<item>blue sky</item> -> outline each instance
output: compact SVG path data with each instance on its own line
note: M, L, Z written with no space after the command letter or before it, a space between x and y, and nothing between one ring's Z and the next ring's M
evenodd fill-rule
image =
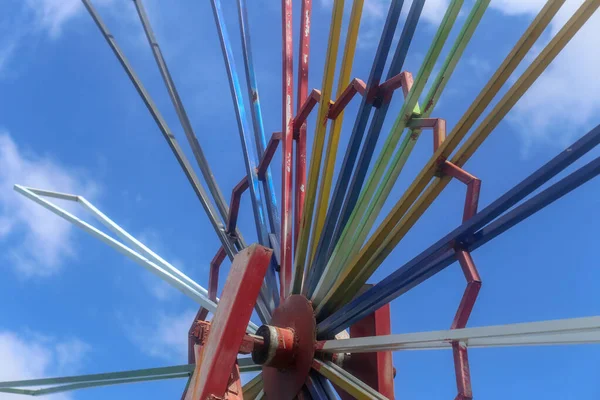
M219 244L201 207L138 95L78 0L3 0L0 16L0 244L3 278L0 282L0 380L119 370L185 363L186 332L197 305L111 249L42 209L23 200L11 187L16 183L84 195L114 220L204 286L208 281L208 264ZM468 326L477 326L600 314L597 284L600 278L596 253L600 199L597 179L541 212L473 254L484 283ZM466 169L483 180L480 206L484 206L557 154L563 147L600 122L600 80L596 79L600 53L591 50L600 33L600 17L595 15L467 164ZM144 2L187 110L223 192L227 195L245 173L236 125L209 1ZM470 356L474 395L481 399L582 399L599 397L598 346L472 350ZM540 0L494 0L434 112L452 127L507 54L544 2ZM393 331L398 333L449 328L464 288L464 279L458 266L453 266L392 303ZM280 129L280 3L273 0L253 0L249 10L260 93L267 133ZM185 141L131 3L119 0L95 0L99 10L181 143ZM397 352L393 360L398 373L395 383L398 398L451 399L456 393L451 352ZM374 283L460 223L465 187L453 182L375 274ZM389 0L366 0L353 76L367 78ZM180 380L83 391L50 399L177 398L185 382ZM332 1L314 0L312 31L310 88L320 85ZM447 4L448 0L428 0L404 69L416 73ZM431 137L424 133L383 211L389 210L431 154ZM523 64L527 65L582 1L568 1ZM230 11L227 23L238 57L238 68L242 67L235 1L223 0L224 9ZM255 239L250 203L245 195L239 225L248 241ZM349 135L357 105L356 99L346 111L342 149ZM396 96L383 133L387 133L402 100ZM462 23L473 1L467 0L457 26ZM596 149L577 165L600 154ZM280 177L278 168L272 170L277 183ZM281 165L278 152L273 165Z

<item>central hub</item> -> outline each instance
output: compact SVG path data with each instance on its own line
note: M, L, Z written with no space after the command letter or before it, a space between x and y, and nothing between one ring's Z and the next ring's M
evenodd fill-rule
M290 400L294 399L306 381L311 368L316 338L316 324L311 303L308 299L301 295L293 295L284 300L275 311L269 324L261 326L256 334L264 339L264 346L256 347L252 354L253 361L262 366L264 389L267 398L272 399Z
M288 368L293 366L298 347L295 333L293 329L282 328L268 325L263 325L257 330L256 335L262 337L263 341L263 346L254 346L252 353L252 359L256 364L273 367L280 369Z

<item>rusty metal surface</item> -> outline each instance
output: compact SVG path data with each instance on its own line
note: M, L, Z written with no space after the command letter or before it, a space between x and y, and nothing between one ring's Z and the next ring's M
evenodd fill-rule
M281 0L282 18L282 135L281 210L280 271L280 293L282 300L289 292L292 279L292 244L293 240L292 231L293 220L292 199L292 189L293 185L292 172L293 124L293 65L292 0Z
M296 335L297 351L293 366L286 369L278 369L270 367L263 367L263 377L265 392L268 399L291 400L296 396L305 382L310 371L312 360L314 355L315 329L316 325L311 304L303 295L290 295L274 312L270 325L280 327L293 329Z
M272 250L259 245L254 244L239 253L235 257L223 290L223 294L216 313L212 321L211 331L206 344L203 348L199 359L197 355L197 366L192 377L185 400L192 400L205 399L210 395L223 396L227 389L232 369L236 362L238 351L242 342L265 275L271 261Z

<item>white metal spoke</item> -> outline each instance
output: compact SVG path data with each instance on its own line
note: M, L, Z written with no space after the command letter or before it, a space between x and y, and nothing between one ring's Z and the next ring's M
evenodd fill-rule
M549 345L588 344L600 343L600 317L589 317L504 325L415 333L336 340L321 341L319 350L328 353L338 353L342 352L357 353L387 351L441 349L451 348L451 342L456 341L464 343L471 348L518 346Z
M15 190L30 199L107 244L171 285L214 314L218 305L207 297L207 291L180 271L165 261L129 234L103 214L87 201L81 202L82 197L30 188L15 184ZM93 226L61 208L42 198L41 195L66 200L76 199L87 209L102 222L119 236L142 252L143 255L121 243ZM248 330L254 333L258 327L250 321Z

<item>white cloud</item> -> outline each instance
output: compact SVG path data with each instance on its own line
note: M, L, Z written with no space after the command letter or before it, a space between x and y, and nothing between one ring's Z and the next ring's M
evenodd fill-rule
M358 42L359 49L369 49L374 47L378 44L383 26L383 21L385 21L391 2L390 0L365 0ZM420 20L436 26L440 23L448 7L449 0L427 0L424 5ZM396 36L401 32L404 20L408 13L413 1L406 0L402 8L402 15L401 20L396 29ZM325 7L331 8L332 0L322 0L321 4Z
M52 338L41 338L26 334L19 334L9 331L2 331L0 337L0 381L6 381L30 379L77 373L91 347L78 339L72 339L64 341L58 341ZM55 394L44 397L49 400L66 400L71 398L66 394ZM7 394L0 394L0 398L4 400L16 400L23 399L23 396Z
M27 0L14 3L18 5L0 15L0 79L8 74L9 65L12 70L16 69L9 63L20 53L16 50L25 48L29 45L35 45L39 37L47 37L53 41L60 37L67 25L84 14L85 10L81 0ZM130 3L125 4L111 0L92 0L92 4L99 9L107 9L118 17L124 16L127 20L131 18L133 7Z
M525 153L534 143L545 143L565 147L593 124L600 122L596 117L600 111L600 82L597 71L600 64L600 52L592 50L593 45L600 36L600 13L596 13L572 40L515 107L508 120L520 127L520 132L525 144ZM545 2L541 0L502 0L491 4L509 16L521 14L535 15ZM567 0L550 25L550 35L544 37L542 44L547 43L562 27L579 6L583 0ZM541 44L536 50L541 50Z
M95 183L85 178L84 174L72 168L68 169L48 157L40 157L19 148L8 133L0 131L0 241L10 242L13 249L5 253L8 261L23 277L48 276L58 272L66 261L76 254L73 242L73 227L67 222L40 206L25 198L13 190L13 185L17 183L29 186L83 195L91 199L96 195L98 189Z
M64 25L78 14L83 9L81 0L27 0L26 4L33 12L35 16L35 22L38 27L47 31L51 38L57 38L61 33Z
M186 362L187 358L188 332L197 312L195 309L189 309L183 312L170 314L162 312L149 324L142 323L138 321L134 326L125 326L132 340L140 349L144 353L150 356L162 359L168 362ZM152 337L152 341L147 339Z
M495 8L508 15L536 14L543 6L546 2L546 0L495 0L490 3L490 8Z
M421 16L421 19L432 24L437 26L442 20L447 9L449 4L449 0L427 0L425 2ZM406 2L403 8L403 14L408 14L412 1Z

